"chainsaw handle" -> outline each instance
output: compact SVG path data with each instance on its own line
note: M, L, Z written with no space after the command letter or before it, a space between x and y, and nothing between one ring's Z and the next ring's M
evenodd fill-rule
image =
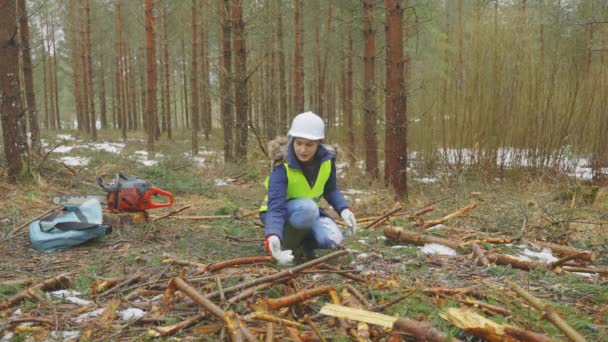
M172 206L174 202L174 195L171 193L162 189L155 187L151 187L150 191L149 192L150 196L149 205L149 209L159 208ZM158 195L169 198L170 203L154 203L151 198L151 196L156 196Z

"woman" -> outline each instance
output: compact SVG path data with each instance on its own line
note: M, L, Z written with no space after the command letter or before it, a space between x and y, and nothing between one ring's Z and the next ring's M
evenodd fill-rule
M323 196L327 201L343 219L352 234L357 228L355 217L342 193L336 186L335 150L321 143L325 136L325 126L323 120L317 115L311 112L306 112L296 116L293 121L287 138L278 138L270 143L269 147L274 166L270 175L266 180L267 195L260 209L262 220L265 226L265 248L282 265L291 263L293 259L292 250L301 247L307 258L314 258L314 248L334 249L343 241L342 233L336 224L318 204Z

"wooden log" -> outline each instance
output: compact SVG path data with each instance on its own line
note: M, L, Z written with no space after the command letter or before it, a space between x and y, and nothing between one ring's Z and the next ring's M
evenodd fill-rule
M166 258L161 262L172 264L184 266L196 267L203 271L208 267L208 265L200 263L187 260L178 259L168 254L164 253L162 256Z
M549 248L554 252L558 254L565 255L580 255L576 258L579 260L593 262L596 260L597 256L595 252L581 249L573 247L562 245L552 243L538 240L526 240L526 242L542 247Z
M0 311L8 308L19 303L27 298L31 298L30 292L36 290L43 290L60 287L66 287L70 285L69 276L74 274L76 272L71 272L67 273L64 273L54 277L48 279L29 288L24 290L17 294L12 297L0 302Z
M248 328L240 324L240 320L237 315L231 312L226 312L189 285L186 281L178 277L171 280L174 284L169 284L169 287L174 286L193 300L206 310L219 319L223 321L227 328L231 330L231 337L233 340L238 339L241 333L247 340L252 342L255 341L255 337Z
M406 230L401 227L393 226L387 226L384 230L384 235L388 238L395 241L409 243L413 243L419 245L423 245L429 243L435 243L443 245L449 247L453 249L458 250L462 244L462 242L457 240L451 240L435 237L428 235Z
M212 272L220 270L228 267L245 264L261 263L268 262L272 262L273 258L270 256L251 256L247 257L244 257L227 260L215 263L210 265L206 268L206 272Z
M584 337L570 326L566 321L561 318L551 305L544 303L543 302L524 290L516 284L512 282L508 283L513 291L514 291L527 302L536 309L541 312L543 317L552 323L566 335L571 340L577 342L583 342L587 340Z
M303 270L307 269L326 262L332 259L345 255L349 253L347 250L340 250L335 252L288 269L266 276L249 281L224 289L224 293L230 293L247 288L261 284L277 281L287 277L292 276ZM215 291L206 295L206 298L211 299L219 296L219 292Z
M320 286L322 287L315 288L308 290L298 292L292 295L282 297L278 298L271 298L264 300L269 310L276 310L280 308L290 306L294 304L302 302L310 298L325 294L334 289L334 286Z
M608 275L608 268L605 267L601 268L592 268L576 267L564 266L561 268L565 271L569 272L590 273L595 273L599 274Z
M477 205L476 203L472 203L464 207L459 209L454 212L447 215L443 217L438 219L425 222L422 224L422 228L427 229L436 225L444 223L452 219L460 216L475 208Z
M467 332L486 341L494 342L513 341L518 341L517 337L525 333L528 338L524 341L537 342L545 342L552 341L545 335L539 334L528 331L506 324L500 324L492 320L486 318L467 308L448 308L443 312L439 316ZM511 331L515 335L510 335Z
M542 262L535 261L531 261L520 258L505 254L493 253L488 253L486 256L489 261L501 265L510 265L515 268L524 270L528 271L533 269L544 268L550 269L550 264Z

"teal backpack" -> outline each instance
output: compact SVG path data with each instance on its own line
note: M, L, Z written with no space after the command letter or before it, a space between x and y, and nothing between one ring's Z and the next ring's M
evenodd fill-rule
M32 222L29 227L29 236L33 247L38 251L47 253L52 252L58 249L74 246L110 233L111 231L111 226L102 224L102 208L100 203L95 199L91 199L82 204L77 206L71 205L66 205L59 213L54 213L39 220Z

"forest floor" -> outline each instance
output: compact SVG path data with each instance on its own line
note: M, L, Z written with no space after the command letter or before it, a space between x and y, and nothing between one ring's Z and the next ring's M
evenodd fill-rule
M205 310L168 282L179 275L200 293L207 294L284 270L270 262L230 267L212 272L202 266L239 257L264 256L263 233L256 215L243 218L237 214L257 209L264 194L263 182L269 169L264 159L245 168L221 164L221 145L206 144L196 158L189 157L189 144L162 142L155 157L146 153L143 139L129 139L126 145L114 136L102 136L97 143L84 142L68 132L45 139L47 151L53 149L34 170L34 176L20 181L16 186L0 182L0 304L32 286L70 271L69 282L61 281L55 287L71 292L33 289L25 298L0 311L0 341L45 340L215 340L228 338L229 332L221 320L210 314L196 316ZM361 167L339 166L339 184L353 206L362 228L342 244L350 253L327 261L347 273L346 277L321 266L309 268L288 280L282 279L246 298L231 300L240 290L211 299L220 308L236 313L254 335L265 336L270 326L258 314L262 312L291 321L272 324L275 339L315 340L317 335L305 317L310 318L322 336L336 340L367 339L390 339L391 330L334 319L318 313L323 305L337 299L344 305L370 310L406 294L410 296L379 310L382 314L430 322L440 332L468 341L480 340L475 334L446 320L446 309L466 307L500 324L505 323L559 340L566 340L564 333L513 291L513 282L551 306L575 330L590 341L608 340L608 274L568 272L565 266L551 269L550 263L564 256L525 241L537 239L596 252L597 260L586 268L608 266L608 195L605 188L592 186L566 176L537 174L524 170L509 170L500 178L469 171L459 172L437 171L422 173L413 168L409 182L409 198L401 214L412 213L429 206L434 209L412 220L397 216L390 224L423 234L459 241L477 241L485 250L545 262L548 266L525 271L506 265L479 266L468 245L456 250L435 244L416 245L392 240L384 235L386 223L368 230L364 218L382 215L397 206L390 191L366 181ZM218 216L222 218L191 220L169 218L119 227L101 240L45 255L32 249L24 223L55 207L50 198L57 194L103 194L94 177L101 174L108 182L117 171L144 179L176 195L173 207L149 211L154 218L190 204L189 208L175 215L184 218L195 215ZM321 295L281 309L268 309L269 299L318 288ZM473 203L478 206L466 213L426 230L422 225ZM194 324L160 338L164 328L188 319ZM119 284L104 291L100 284L107 279L116 279ZM365 301L348 298L358 291ZM192 265L178 265L175 260L189 261ZM332 251L319 251L321 257Z

